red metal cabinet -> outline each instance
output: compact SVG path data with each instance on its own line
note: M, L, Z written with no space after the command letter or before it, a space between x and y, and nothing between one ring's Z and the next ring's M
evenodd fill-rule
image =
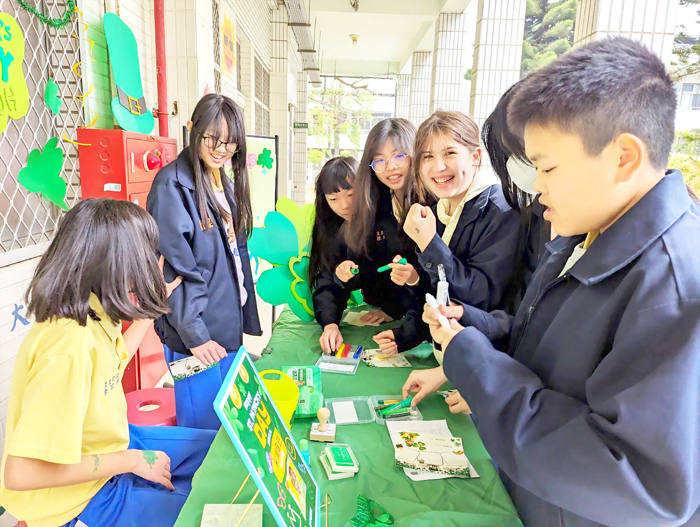
M173 139L135 133L119 130L78 129L79 155L82 198L108 198L126 200L136 203L145 208L147 196L154 178L158 170L177 158L177 142Z
M177 158L177 140L119 130L78 129L79 156L82 198L108 198L131 201L145 208L148 194L153 180L158 170ZM162 345L154 330L150 330L136 354L126 369L123 380L124 391L128 393L140 389L154 387L167 371ZM130 323L123 323L124 331Z

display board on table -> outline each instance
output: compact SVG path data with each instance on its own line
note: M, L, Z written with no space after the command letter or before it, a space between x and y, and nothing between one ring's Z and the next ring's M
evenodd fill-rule
M215 409L240 456L276 521L280 527L319 527L320 494L318 486L298 447L245 349L241 348L214 402Z

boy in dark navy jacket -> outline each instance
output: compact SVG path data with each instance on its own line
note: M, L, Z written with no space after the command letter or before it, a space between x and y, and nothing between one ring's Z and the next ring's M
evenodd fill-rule
M544 217L561 236L550 242L514 320L500 316L487 335L478 330L491 315L467 310L464 330L453 320L451 330L439 328L434 311L426 307L424 314L434 338L445 347L444 373L413 373L403 391L419 391L414 404L448 378L468 402L475 415L481 437L498 466L524 524L529 527L666 526L700 526L700 224L700 206L687 190L679 171L664 171L673 140L676 97L673 84L661 61L642 45L623 38L601 40L576 49L527 79L509 107L509 125L524 135L527 154L539 171L535 186L546 209Z

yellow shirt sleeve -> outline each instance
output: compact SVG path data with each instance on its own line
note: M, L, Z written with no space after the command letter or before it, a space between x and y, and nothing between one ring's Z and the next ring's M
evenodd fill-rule
M21 413L10 442L6 447L8 454L18 457L38 459L57 464L75 464L81 461L83 442L83 426L90 394L92 362L85 356L67 354L50 356L34 363L29 370L21 405Z

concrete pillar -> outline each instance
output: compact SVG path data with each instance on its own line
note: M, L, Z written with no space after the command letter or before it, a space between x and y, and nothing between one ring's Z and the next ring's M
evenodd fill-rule
M429 116L430 106L431 81L432 67L432 52L414 52L412 60L411 87L409 101L409 118L417 127Z
M430 114L439 109L446 110L461 110L462 85L465 72L464 59L465 38L467 31L467 16L459 13L441 13L436 22L435 36L431 80Z
M670 65L672 54L677 12L679 0L579 0L575 28L574 45L579 45L608 36L623 36L640 41L662 58L666 64Z
M396 102L395 117L408 119L409 117L410 100L411 80L411 76L407 74L403 75L398 75L397 79L396 96Z
M476 122L480 126L493 110L503 93L520 78L520 70L526 6L526 0L479 0L478 7L470 103L470 115Z
M294 128L294 148L295 152L294 157L294 201L301 206L305 204L307 200L307 129ZM300 72L297 79L297 107L295 113L295 122L308 124L307 110L308 98L308 87L307 76L304 72Z

